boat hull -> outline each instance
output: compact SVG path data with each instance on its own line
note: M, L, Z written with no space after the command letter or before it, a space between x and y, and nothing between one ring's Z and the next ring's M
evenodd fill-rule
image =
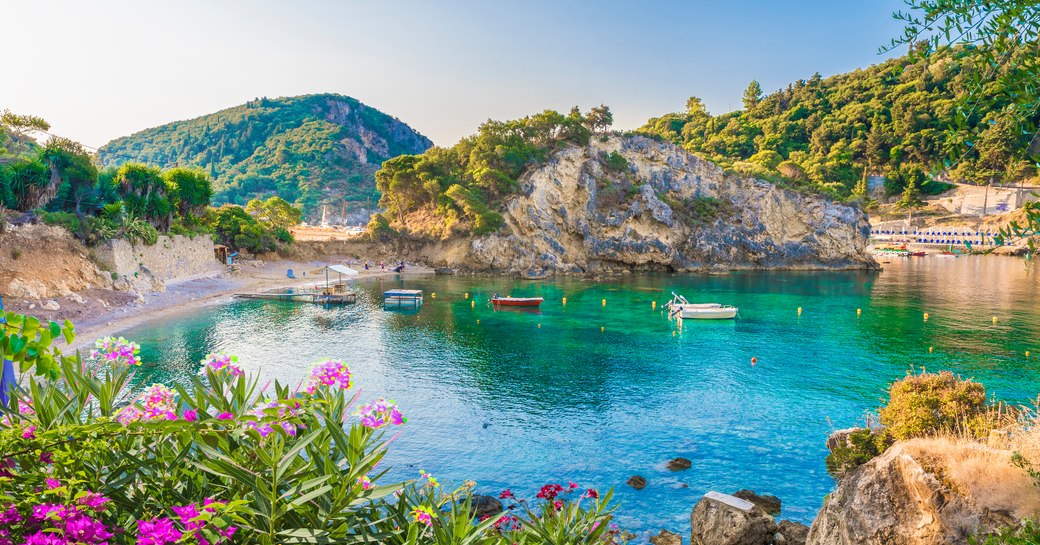
M503 298L493 299L492 303L497 306L528 307L538 307L542 303L544 299L539 297L540 298Z
M718 308L681 309L677 314L682 318L687 319L718 320L734 319L738 311L736 307L722 307Z

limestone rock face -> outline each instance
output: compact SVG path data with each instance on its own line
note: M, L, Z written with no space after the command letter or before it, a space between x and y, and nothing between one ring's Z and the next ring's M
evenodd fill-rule
M746 510L736 508L711 498L704 497L696 505L691 514L691 545L772 545L778 529L775 519L756 506L751 506Z
M587 147L571 147L557 153L548 162L525 173L521 179L522 193L506 203L505 226L497 233L469 240L467 251L454 253L432 264L498 271L538 270L589 273L623 270L654 270L870 268L878 266L866 251L869 232L868 217L861 210L814 195L801 194L758 179L728 174L714 164L698 158L673 145L638 136L612 136L605 139L595 138ZM611 168L606 161L607 154L616 152L628 160L626 169Z
M781 513L782 506L782 502L778 497L771 495L760 495L748 489L743 489L731 494L735 497L743 499L756 505L770 515L777 516Z
M1012 451L939 439L920 439L895 444L881 455L850 472L839 482L835 491L829 495L808 534L807 545L941 545L966 544L971 535L984 535L1002 527L1015 525L1023 518L1035 517L1040 509L1040 492L1026 473L1011 464Z
M682 537L678 534L662 529L657 536L651 536L649 539L651 545L682 545Z

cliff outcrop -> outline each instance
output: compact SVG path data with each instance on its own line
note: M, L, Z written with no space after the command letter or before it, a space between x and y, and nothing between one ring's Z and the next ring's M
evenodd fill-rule
M556 153L546 163L530 169L520 178L521 192L507 201L503 215L506 224L495 234L431 244L438 251L424 251L431 265L483 271L510 271L541 270L580 273L596 273L622 269L684 271L720 269L844 269L877 267L867 251L869 223L864 211L817 195L802 193L761 180L726 173L722 169L671 144L639 136L612 136L594 139L587 147L572 146Z

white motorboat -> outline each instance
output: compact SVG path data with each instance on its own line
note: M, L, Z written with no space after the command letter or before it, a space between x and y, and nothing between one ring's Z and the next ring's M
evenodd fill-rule
M673 292L673 299L666 305L669 310L669 316L673 317L677 316L684 319L706 319L710 320L733 319L735 318L739 309L735 307L718 303L690 303L684 297Z

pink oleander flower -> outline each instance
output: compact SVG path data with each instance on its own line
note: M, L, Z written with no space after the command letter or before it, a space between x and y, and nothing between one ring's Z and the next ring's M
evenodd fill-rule
M568 481L568 489L570 490L574 490L578 488L578 486L576 483Z
M244 376L244 372L239 366L235 365L238 361L237 356L226 355L222 353L210 353L200 362L207 368L218 373L226 373L233 377L239 377Z
M179 417L176 412L177 407L176 392L170 388L160 384L153 384L145 389L135 402L120 410L116 416L117 421L125 425L135 421L148 420L175 420Z
M381 398L373 402L362 405L356 413L360 418L362 425L374 429L378 429L387 425L400 425L408 422L396 405L394 401Z
M140 349L139 345L122 337L106 337L95 341L95 348L89 353L89 358L100 363L106 363L114 367L123 366L138 366L142 363L138 356Z
M26 429L22 434L22 439L33 439L37 436L35 436L36 425L29 425Z
M79 498L78 502L82 505L96 512L102 512L105 508L105 504L112 500L97 493L88 491L86 495Z
M504 490L504 491L500 493L499 498L500 499L515 499L515 497L511 490L511 489L508 488Z
M590 487L584 495L584 497L586 497L594 499L598 499L599 495L597 490Z
M31 418L36 414L30 401L18 400L19 413L24 417ZM0 417L0 424L11 427L16 420L9 417L9 416L5 414Z
M183 534L175 528L173 522L168 518L163 517L150 520L152 521L141 520L137 521L137 528L138 532L137 545L165 545L175 543L182 538Z
M411 514L414 522L421 523L429 526L433 526L433 512L431 508L427 506L421 506L413 510Z
M352 376L347 365L340 361L331 359L320 363L312 368L306 389L307 393L313 395L321 386L337 386L341 389L348 389L352 387Z
M427 481L427 485L433 488L439 487L440 485L438 480L430 474L420 468L420 473L421 477Z
M256 417L256 420L245 420L244 425L248 428L255 430L263 437L267 437L273 430L273 426L277 425L290 436L296 436L298 426L286 419L298 416L301 405L297 402L283 402L266 400L260 402L247 414Z
M48 490L53 490L58 488L62 485L58 479L50 478L46 478L45 481Z
M558 484L547 484L542 487L536 496L538 499L553 500L563 491L563 487Z
M183 415L184 420L190 422L195 422L198 418L198 414L197 410L186 410Z
M221 412L215 417L219 420L232 420L234 417L234 415L228 412Z
M363 475L357 479L357 483L361 486L363 490L368 490L372 489L373 485L371 481L367 475Z

